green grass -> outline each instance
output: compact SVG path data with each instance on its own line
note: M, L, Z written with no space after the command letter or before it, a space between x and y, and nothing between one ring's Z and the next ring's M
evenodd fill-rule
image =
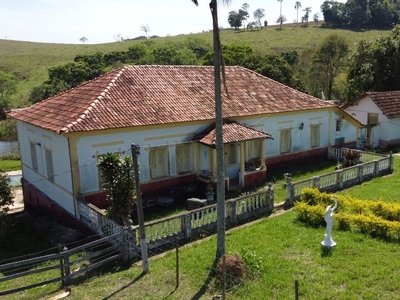
M400 202L400 193L399 189L400 185L400 178L399 174L400 168L400 156L394 156L394 173L383 177L379 177L374 179L370 181L364 182L360 185L352 187L343 191L338 192L338 193L365 200L382 200L387 202L398 203Z
M6 172L18 170L21 170L21 161L19 160L0 160L0 170L4 170Z
M92 45L86 44L58 44L27 42L16 41L0 39L0 69L15 75L19 81L17 94L13 97L14 107L27 105L27 101L30 89L40 84L47 79L47 70L51 67L64 64L72 61L76 55L91 54L98 52L107 53L113 51L125 51L134 44L144 42L139 40ZM388 35L390 31L374 30L363 31L334 29L327 29L312 26L304 27L283 25L282 30L275 26L270 26L259 31L221 30L221 38L222 44L242 43L250 45L256 52L262 54L271 53L279 55L283 52L295 50L300 54L306 49L315 49L324 37L332 33L336 33L344 36L348 39L351 49L355 49L355 43L363 39L368 40L380 35ZM190 39L198 39L208 45L212 45L212 32L200 33L150 39L149 44L153 48L171 45L176 46L184 44Z
M399 277L400 263L398 259L399 245L376 240L359 234L334 230L333 237L338 245L329 252L323 250L320 244L323 239L324 228L311 228L297 222L293 211L281 216L263 220L246 227L228 232L226 238L227 253L238 253L243 248L253 252L261 260L260 273L247 273L248 279L228 293L227 299L294 299L294 281L299 280L300 299L399 299L400 285ZM68 299L134 299L157 299L210 299L220 291L214 279L209 279L208 275L214 271L214 262L216 239L212 238L183 247L179 251L180 285L176 289L175 252L168 252L164 256L151 258L149 264L150 272L142 276L142 268L135 265L128 269L116 267L96 274L90 274L86 280L72 285L72 294ZM48 286L35 289L37 293L24 292L3 299L36 299L49 298L48 292L51 288Z

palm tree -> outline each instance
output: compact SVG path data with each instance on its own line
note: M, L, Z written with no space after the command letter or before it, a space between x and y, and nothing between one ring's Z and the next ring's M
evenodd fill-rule
M281 19L282 15L282 4L283 0L278 0L276 1L280 2L280 14L279 16Z
M296 1L295 6L296 11L297 9L297 24L298 22L298 11L300 7L301 9L301 2L300 1Z
M222 60L222 51L219 32L217 8L217 0L211 0L209 4L212 16L213 24L214 63L214 74L215 96L215 111L216 133L217 168L217 250L216 257L220 258L225 255L225 185L224 156L223 133L222 129L223 125L222 110L221 83L221 64L224 72ZM229 4L231 0L223 0L224 4ZM198 0L190 0L196 5L198 5ZM223 77L225 77L223 71Z

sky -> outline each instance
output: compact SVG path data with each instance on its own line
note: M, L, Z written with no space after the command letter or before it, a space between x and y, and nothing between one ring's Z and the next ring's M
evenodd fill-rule
M0 0L0 39L53 43L79 44L82 37L88 38L86 43L95 44L114 42L120 37L127 39L145 35L141 29L141 25L149 25L149 36L157 35L163 37L207 31L212 29L211 14L209 10L209 0L199 0L199 7L195 6L191 0ZM218 10L219 26L230 28L227 18L230 11L241 9L244 3L249 4L250 19L253 19L253 12L259 8L265 9L265 18L269 25L275 25L280 13L280 5L282 5L282 13L290 23L296 20L295 0L284 0L280 2L276 0L231 0L228 6L220 0ZM310 21L315 13L319 13L319 19L323 21L323 16L319 9L324 0L305 0L301 1L302 9L299 9L299 20L303 14L302 8L311 7Z

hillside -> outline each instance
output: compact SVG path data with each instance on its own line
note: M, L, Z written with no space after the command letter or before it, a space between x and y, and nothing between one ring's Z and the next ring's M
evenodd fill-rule
M132 40L112 43L91 45L87 44L52 44L16 41L0 39L0 70L13 74L19 79L18 91L14 98L14 106L24 106L28 97L30 89L46 80L48 68L73 61L75 56L81 54L92 54L98 52L125 51L136 43L143 43L143 40ZM284 25L281 30L276 26L270 26L261 30L236 31L231 29L221 30L221 36L222 44L243 43L250 45L255 51L264 54L268 53L279 54L286 51L296 50L299 54L306 49L314 49L325 36L334 33L345 36L349 42L351 48L354 49L357 42L363 39L368 40L380 35L388 35L390 31L377 30L359 31L336 29L328 29L314 26L310 23L309 27L294 26L290 24ZM149 42L154 48L162 46L175 46L193 39L202 41L210 46L212 42L212 31L203 33L153 38Z

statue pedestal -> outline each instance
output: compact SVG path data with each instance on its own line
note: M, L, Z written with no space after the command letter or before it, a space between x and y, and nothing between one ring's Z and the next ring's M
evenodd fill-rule
M331 237L326 234L324 234L325 238L324 241L321 242L321 246L322 245L326 247L332 247L336 246L336 244Z

